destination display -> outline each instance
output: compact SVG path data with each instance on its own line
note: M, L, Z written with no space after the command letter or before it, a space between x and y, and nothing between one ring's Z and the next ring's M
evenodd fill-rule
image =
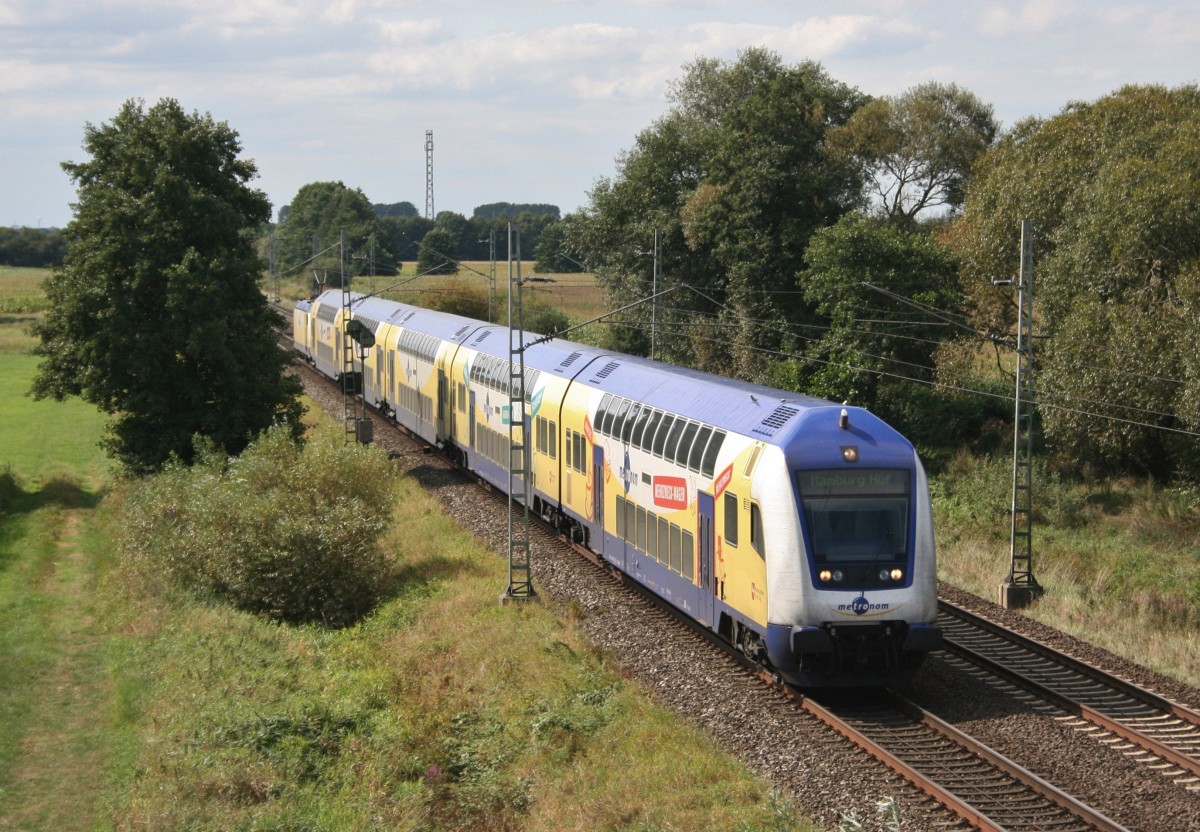
M846 470L832 469L827 470L800 471L797 475L801 494L809 498L820 497L905 495L909 493L909 475L907 471L888 469L866 469Z

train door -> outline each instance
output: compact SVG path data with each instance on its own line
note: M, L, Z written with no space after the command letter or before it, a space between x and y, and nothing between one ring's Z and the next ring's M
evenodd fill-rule
M395 350L387 349L387 365L386 380L384 386L384 398L394 411L397 400L395 393L395 359L396 355Z
M594 460L592 476L593 482L593 510L594 528L592 536L593 549L603 555L605 547L604 518L604 450L600 445L595 445L593 454Z
M469 390L469 447L473 453L476 446L476 390Z
M697 588L697 618L710 627L714 616L715 585L713 579L714 555L714 497L704 492L698 492L698 527L697 532L699 584Z
M437 395L437 406L436 429L438 438L442 438L447 436L447 380L445 371L443 366L438 366Z

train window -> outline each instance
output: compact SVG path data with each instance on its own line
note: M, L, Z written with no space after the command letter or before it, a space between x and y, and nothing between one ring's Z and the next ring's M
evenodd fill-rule
M765 559L764 549L763 530L761 511L757 503L751 503L751 546L757 554Z
M678 446L680 438L688 424L686 419L678 417L672 426L663 450L663 456L665 460L674 461L676 456L676 450Z
M616 499L616 534L618 538L626 538L626 525L626 500L622 497L618 496Z
M642 404L634 403L623 422L620 431L620 440L624 443L628 443L632 434L633 426L642 408Z
M669 553L670 549L669 538L669 531L670 525L666 519L660 516L658 519L658 532L657 537L658 551L657 560L665 565L669 565Z
M694 541L693 534L689 531L682 531L682 573L684 577L690 580L694 580Z
M624 539L629 542L636 544L637 530L637 505L631 501L626 501L625 506L625 532Z
M702 477L712 477L715 470L715 466L717 458L726 435L724 431L717 430L712 436L704 453L701 468Z
M612 394L606 393L597 409L594 426L598 432L603 433L603 426L607 412L613 400Z
M736 547L738 543L738 497L727 490L724 495L724 537L727 544Z
M658 517L652 512L647 512L646 545L644 551L651 557L657 559L657 523Z
M655 435L653 445L653 452L656 457L661 457L668 433L676 419L676 417L670 414L665 414L662 422L658 430Z
M682 467L687 467L689 462L690 449L696 438L700 425L695 422L689 422L685 428L676 451L675 458L676 463Z
M544 454L546 453L548 441L547 438L547 427L546 420L539 416L536 420L536 431L535 448L537 452Z
M643 451L650 452L652 448L652 444L655 432L659 425L663 416L662 411L657 410L653 410L650 415L641 434L640 440L635 429L635 442Z
M639 550L644 552L647 551L646 535L647 523L647 513L645 508L639 506L637 510L637 537L636 544Z
M816 563L843 563L864 560L874 563L902 562L907 556L908 526L911 486L909 473L902 470L876 469L858 469L850 477L842 468L828 471L802 471L797 474L802 504L813 549L813 557Z
M669 568L676 573L681 573L682 569L681 534L681 530L679 526L675 524L670 524L669 529L669 543L670 559Z
M604 415L604 417L597 426L601 434L607 436L611 434L611 429L622 401L619 397L614 397Z
M548 454L551 459L557 459L557 423L551 419L548 423Z
M688 465L689 469L695 472L699 472L701 468L701 462L713 431L711 427L704 426L700 428L699 432L695 439L689 452Z
M607 434L613 438L619 438L622 426L630 409L632 403L628 400L622 399L615 416L607 421Z
M630 444L635 447L641 447L642 437L647 423L652 413L652 409L648 406L643 406L634 425L630 440Z
M586 436L581 433L575 433L576 453L576 463L577 470L581 473L587 473L587 462L586 455L587 443Z

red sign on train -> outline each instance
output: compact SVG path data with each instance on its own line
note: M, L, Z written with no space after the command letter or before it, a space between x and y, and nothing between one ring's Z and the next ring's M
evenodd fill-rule
M688 506L686 480L680 477L661 476L653 478L653 501L656 506L671 509L684 509Z
M589 444L594 444L593 429L589 418L585 414L584 423L584 432Z
M714 498L719 498L731 481L733 471L731 463L717 478L714 483Z

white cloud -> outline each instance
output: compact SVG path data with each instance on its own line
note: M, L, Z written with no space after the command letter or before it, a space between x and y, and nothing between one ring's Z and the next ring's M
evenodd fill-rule
M990 3L978 13L976 29L982 34L991 37L1026 36L1043 33L1065 21L1073 21L1089 14L1091 10L1073 3L1039 0L1025 0L1018 4L998 2ZM965 13L969 15L974 11L969 9Z
M612 159L665 110L668 83L699 56L731 60L749 46L766 46L790 63L817 58L832 76L871 94L890 95L928 79L959 83L997 106L997 115L1011 124L1025 115L1055 113L1070 99L1093 99L1125 83L1181 83L1196 80L1200 22L1192 0L997 0L976 4L937 0L515 0L503 4L466 0L20 0L0 0L0 140L25 149L22 164L0 156L0 181L32 183L0 193L0 217L32 211L48 216L56 209L38 202L59 191L61 147L77 148L84 121L103 123L129 98L176 97L186 108L212 112L239 131L274 197L318 178L341 178L384 200L420 198L424 190L424 129L439 131L439 206L468 211L473 204L512 197L507 192L447 199L451 187L466 195L480 187L467 167L497 171L491 190L522 171L516 190L558 189L541 200L576 205L595 178L612 172Z
M25 60L0 60L0 95L7 95L13 93L24 93L50 89L70 81L74 73L65 66L49 66L41 65Z

